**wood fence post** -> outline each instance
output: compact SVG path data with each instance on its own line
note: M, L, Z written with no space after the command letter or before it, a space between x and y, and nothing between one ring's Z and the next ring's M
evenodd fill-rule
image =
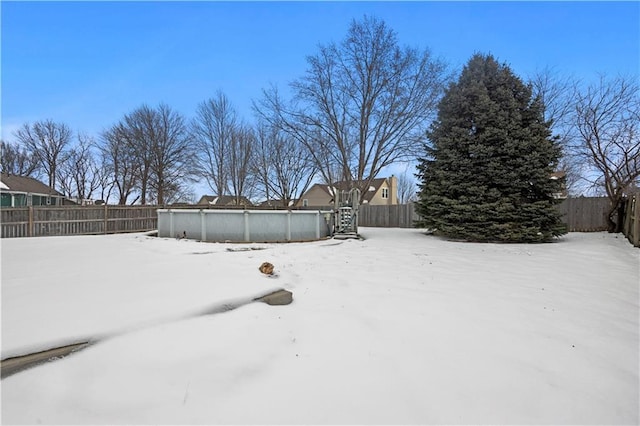
M28 231L27 229L28 234L26 234L30 237L34 237L34 229L33 210L33 206L29 206L28 209Z
M634 201L632 205L634 211L628 213L633 214L633 229L632 236L633 240L632 242L635 247L640 247L640 193L634 194Z
M108 206L106 202L104 205L104 223L103 227L104 227L103 231L105 235L107 234L108 226Z

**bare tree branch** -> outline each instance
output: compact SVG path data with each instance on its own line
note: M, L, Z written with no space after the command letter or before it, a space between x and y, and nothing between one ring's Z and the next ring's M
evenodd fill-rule
M38 121L31 125L27 123L13 134L16 138L31 154L36 159L48 178L48 186L53 189L56 189L57 168L66 160L67 154L67 149L72 137L72 132L66 124L62 123L57 123L52 120L48 119L43 121Z
M197 148L199 160L199 174L204 177L210 188L219 196L227 194L229 189L229 175L226 165L231 143L231 138L237 126L237 115L228 98L220 90L215 97L201 103L197 108L196 117L192 122L192 130Z
M237 205L241 204L241 198L249 193L253 186L253 177L251 167L253 161L254 153L255 137L252 129L248 126L243 124L237 126L231 134L229 149L226 165L229 175L230 188L234 197Z
M108 173L111 177L114 186L116 190L117 203L120 205L126 205L129 201L129 197L133 196L138 183L139 176L136 158L129 140L128 141L126 126L121 122L104 131L101 136L102 143L100 147L102 161Z
M323 179L330 184L339 180L357 182L361 190L370 186L370 182L385 167L397 161L415 158L424 139L426 127L434 115L442 92L447 80L445 63L433 58L429 52L399 47L396 35L383 21L366 17L360 21L353 21L343 43L320 46L318 53L307 58L309 67L305 75L290 84L295 95L290 105L285 105L275 89L263 91L263 99L254 106L259 115L273 125L277 125L309 150Z
M95 160L94 155L91 149L95 144L92 138L86 135L80 133L78 136L78 143L69 152L67 160L58 170L59 175L58 180L63 191L67 196L77 198L79 201L91 199L94 192L101 186L101 169Z
M262 188L263 193L268 200L278 199L285 208L293 201L299 198L308 188L315 175L315 167L309 151L295 139L286 133L265 125L260 125L257 132L256 153L253 169L254 173Z
M156 136L152 140L151 178L150 185L158 204L163 204L168 200L167 195L176 196L185 192L184 184L192 182L196 172L197 163L194 159L195 150L192 137L187 127L185 118L165 104L160 104L155 111L155 127L152 133Z
M163 205L167 200L185 192L185 184L192 182L196 167L195 154L192 136L187 127L185 118L165 104L161 104L156 108L151 108L145 105L124 116L122 120L102 135L106 144L103 149L110 159L119 195L119 203L124 204L136 188L139 192L141 204L152 202Z
M414 178L414 174L409 172L409 166L407 166L402 173L397 176L397 183L398 199L401 204L406 204L411 201L415 201L417 198L417 189L416 182Z
M19 176L35 176L38 168L38 160L26 149L16 144L9 143L4 141L0 141L0 149L1 153L0 158L0 167L2 172Z
M640 87L634 79L622 77L608 78L603 75L598 82L576 92L575 99L575 113L574 120L577 136L574 148L590 167L600 173L595 182L602 186L611 202L611 206L608 217L610 231L620 231L621 220L614 221L613 217L618 210L626 193L640 184Z
M574 195L580 195L588 190L590 185L584 177L587 173L583 166L585 161L574 151L575 129L573 117L575 108L575 94L577 83L576 79L570 76L562 75L554 69L546 67L534 74L530 81L533 91L534 98L539 98L544 108L544 117L546 121L551 122L551 129L562 149L562 157L557 167L565 173L565 183L568 193Z

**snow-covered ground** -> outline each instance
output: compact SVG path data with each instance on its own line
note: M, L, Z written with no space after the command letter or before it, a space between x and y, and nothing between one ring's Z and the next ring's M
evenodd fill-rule
M309 243L271 244L217 244L149 237L143 234L2 240L2 358L61 345L91 337L100 342L78 353L2 379L2 424L434 424L639 424L639 310L640 252L619 235L572 233L555 243L538 245L475 244L445 241L417 230L362 228L363 240L327 240ZM279 287L293 291L294 302L286 307L252 303L225 313L201 316L193 315L224 303L245 301ZM257 271L263 260L274 264L278 277L268 278Z

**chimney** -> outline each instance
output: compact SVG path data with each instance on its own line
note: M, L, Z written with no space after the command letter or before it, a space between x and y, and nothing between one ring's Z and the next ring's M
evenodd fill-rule
M389 179L389 204L398 204L397 195L398 188L397 179L394 174Z

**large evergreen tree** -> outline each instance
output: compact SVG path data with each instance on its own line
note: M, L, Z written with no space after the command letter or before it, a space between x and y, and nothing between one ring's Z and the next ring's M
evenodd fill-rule
M551 135L550 123L544 121L542 101L532 97L532 89L523 83L506 65L500 65L492 55L475 54L464 68L457 82L451 84L439 106L438 117L428 132L429 143L425 145L425 155L419 162L420 196L417 209L422 218L420 225L433 229L450 238L474 241L518 242L543 242L565 233L565 228L555 207L557 201L551 194L560 191L560 181L550 179L561 153L558 143Z

